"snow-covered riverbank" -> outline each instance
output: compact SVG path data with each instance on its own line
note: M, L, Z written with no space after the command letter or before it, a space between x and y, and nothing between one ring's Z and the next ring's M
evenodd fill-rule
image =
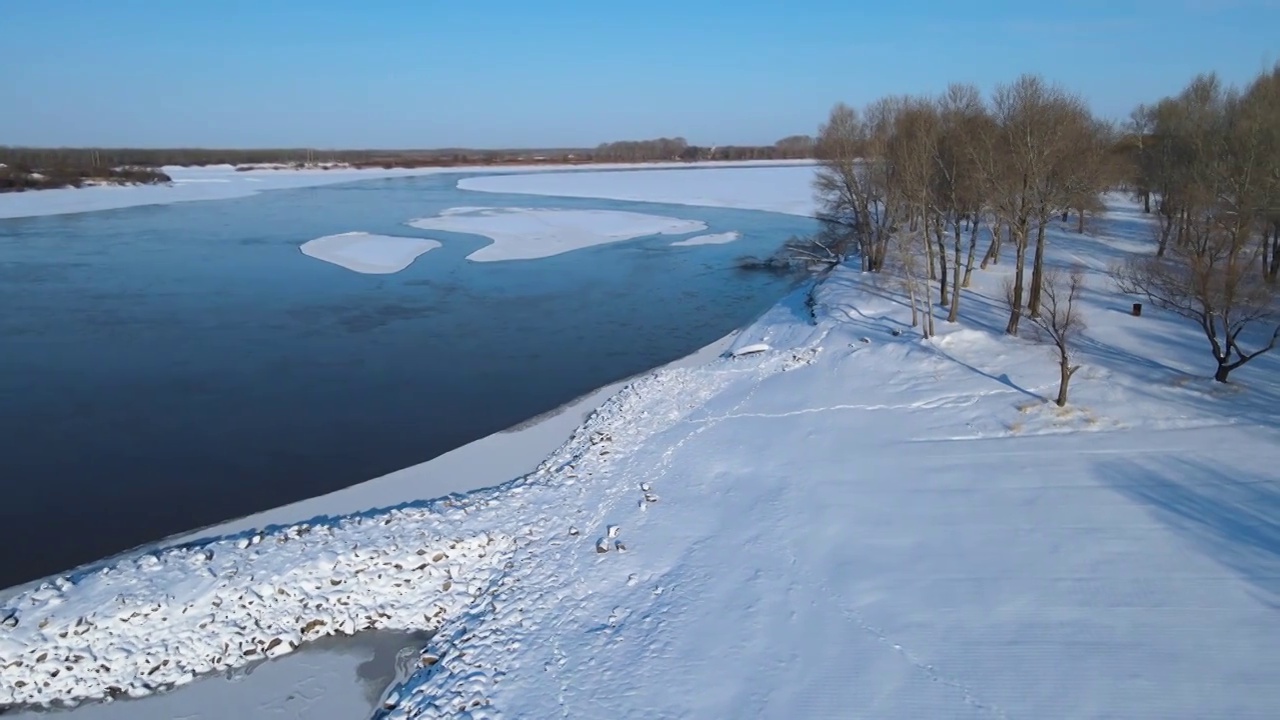
M798 290L734 339L732 348L765 345L763 352L661 370L638 378L614 395L532 473L503 487L393 509L257 532L131 558L0 601L13 614L0 634L0 703L89 698L186 682L193 673L234 666L331 632L373 628L437 631L416 673L397 689L391 717L1127 717L1270 717L1279 703L1276 605L1280 600L1280 439L1275 358L1257 360L1228 388L1205 380L1207 353L1193 328L1156 311L1135 319L1102 273L1109 258L1145 249L1132 230L1147 221L1129 204L1116 197L1095 238L1054 228L1051 260L1089 267L1080 371L1067 410L1049 404L1058 373L1045 347L1002 335L1001 266L979 273L961 308L963 321L922 342L908 325L910 312L890 282L844 267L812 294Z

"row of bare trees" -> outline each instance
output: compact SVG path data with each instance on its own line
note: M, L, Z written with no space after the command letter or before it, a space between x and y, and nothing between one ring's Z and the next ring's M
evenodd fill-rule
M739 161L813 158L815 139L807 135L793 135L784 138L771 145L745 145L703 146L691 145L682 137L632 141L620 141L605 143L585 155L594 161L621 162L639 162L673 160L696 161Z
M1114 268L1122 289L1148 297L1153 303L1188 319L1203 330L1217 365L1215 379L1226 383L1231 372L1276 347L1280 332L1275 291L1280 268L1280 69L1279 65L1242 89L1227 87L1214 75L1198 76L1179 94L1137 109L1129 118L1136 159L1132 183L1150 213L1153 203L1158 227L1154 256L1134 258Z
M937 305L947 309L950 323L957 320L963 289L969 285L978 258L979 228L989 240L979 266L998 263L1007 246L1015 256L1014 299L1006 331L1016 335L1022 316L1040 314L1045 266L1045 231L1053 217L1073 211L1082 217L1098 207L1100 193L1114 181L1116 134L1110 125L1094 118L1081 98L1030 74L1000 87L986 100L973 85L953 85L938 97L891 97L877 100L860 111L839 103L820 129L816 150L820 165L814 184L824 217L848 228L846 242L868 272L894 269L903 276L909 295L922 304L924 334L932 334L933 281L937 283Z
M1077 309L1068 307L1079 296L1082 279L1074 273L1069 283L1046 266L1046 232L1055 218L1076 215L1076 230L1084 233L1086 218L1102 208L1101 193L1124 186L1135 192L1157 219L1151 251L1114 266L1111 274L1122 291L1137 294L1192 321L1203 330L1217 365L1216 379L1226 383L1229 373L1280 343L1276 288L1280 278L1280 69L1279 65L1242 89L1228 88L1213 75L1197 77L1180 94L1137 109L1124 131L1093 116L1082 98L1036 76L1025 75L984 97L971 85L953 85L936 97L887 97L857 109L838 103L820 128L814 152L820 163L814 186L828 228L808 245L788 244L808 261L838 262L855 255L866 272L893 272L910 300L915 321L927 337L934 333L934 307L946 308L949 323L957 320L962 296L974 273L1012 254L1014 267L1007 291L1010 315L1005 331L1016 335L1025 318L1062 350L1063 386L1070 377L1066 344L1054 326L1059 319L1074 329L1082 325Z

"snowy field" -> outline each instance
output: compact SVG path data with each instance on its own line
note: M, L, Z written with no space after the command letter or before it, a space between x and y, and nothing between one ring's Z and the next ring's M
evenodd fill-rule
M274 169L268 168L240 171L229 165L198 167L165 166L161 169L172 178L172 182L164 185L100 186L21 192L0 193L0 219L78 213L180 202L228 199L247 196L269 190L299 188L383 178L476 172L495 174L559 171L563 175L612 169L651 168L688 168L686 163L654 163L645 165L605 164L585 166L556 166L552 165L492 167L488 166L397 169ZM759 167L779 168L797 165L794 161L698 163L696 169Z
M736 337L730 349L759 351L663 369L636 379L611 397L533 472L501 487L338 518L308 520L119 559L0 599L0 705L138 696L295 649L311 639L363 629L435 631L414 674L393 691L387 717L1273 718L1280 707L1280 503L1277 359L1268 356L1237 372L1230 387L1208 381L1212 362L1195 328L1151 309L1136 319L1102 274L1109 260L1146 249L1146 219L1123 198L1113 198L1091 236L1053 228L1050 262L1087 265L1086 332L1069 408L1050 404L1058 373L1045 347L1003 335L1002 266L978 273L962 304L962 322L923 342L907 324L910 312L893 286L844 268L813 290L801 288ZM741 180L740 208L764 191L757 172L736 170L690 172L703 180L689 197L724 199ZM673 202L664 180L631 180L629 189L597 182L603 196ZM792 168L775 168L778 205L809 190ZM542 192L546 176L521 179L528 192Z
M356 272L368 274L389 274L398 272L408 267L419 256L442 245L439 241L427 239L380 235L357 231L317 238L301 245L300 250L305 255L337 265Z
M620 211L479 207L463 207L445 211L434 217L412 220L407 224L418 229L447 231L480 235L493 239L493 243L468 255L467 259L478 262L533 259L547 257L587 247L652 235L680 235L707 229L706 223L634 212Z

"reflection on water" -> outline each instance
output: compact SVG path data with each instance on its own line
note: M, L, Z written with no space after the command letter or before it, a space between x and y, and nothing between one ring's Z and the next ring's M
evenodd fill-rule
M371 717L380 707L389 689L403 681L417 668L421 650L429 639L430 634L371 631L348 637L329 637L307 644L290 654L240 668L228 674L205 677L166 693L135 700L123 699L107 703L88 704L69 710L25 711L12 716L29 720L51 720L63 717L73 720L248 720L263 718L319 720L348 720Z

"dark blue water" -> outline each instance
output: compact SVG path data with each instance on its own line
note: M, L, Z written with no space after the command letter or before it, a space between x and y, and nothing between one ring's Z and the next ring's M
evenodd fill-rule
M169 205L32 219L0 220L0 588L51 573L171 534L339 489L430 458L559 406L585 392L691 352L750 320L785 292L789 279L735 270L734 259L746 253L767 254L793 233L811 231L813 221L775 214L607 201L468 193L455 188L457 177L439 176L271 192L243 199ZM670 248L674 235L643 238L535 260L475 263L463 258L490 241L476 236L414 230L405 221L466 205L632 210L706 221L710 232L739 230L743 239L726 245ZM396 275L363 275L304 256L298 246L315 237L354 230L435 238L445 243Z

